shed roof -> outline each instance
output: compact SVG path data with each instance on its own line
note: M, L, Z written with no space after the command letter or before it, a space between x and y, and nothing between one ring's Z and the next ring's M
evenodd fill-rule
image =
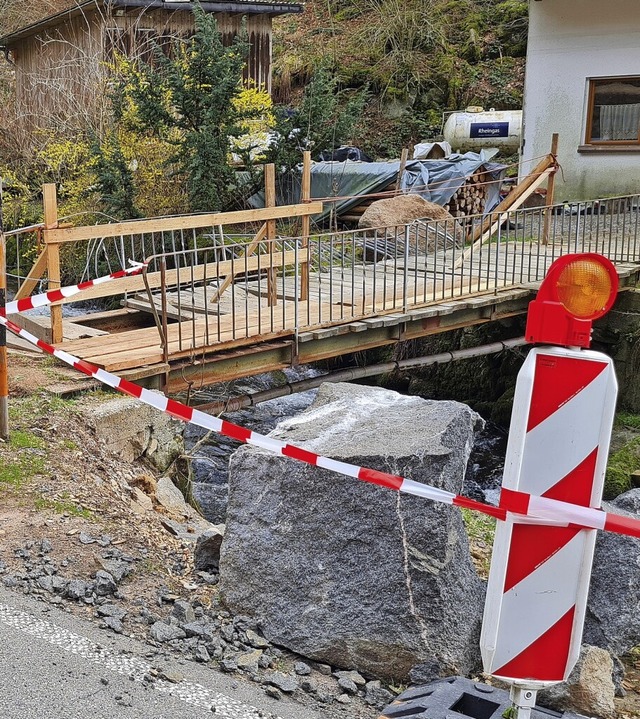
M163 9L173 11L193 11L194 3L189 1L179 0L85 0L68 9L47 17L39 21L0 38L0 47L9 48L18 42L29 37L62 24L69 19L79 16L93 9L99 9L109 6L113 8L130 9ZM199 4L206 13L257 14L268 14L273 16L291 13L301 13L304 6L298 2L273 2L265 0L205 0Z

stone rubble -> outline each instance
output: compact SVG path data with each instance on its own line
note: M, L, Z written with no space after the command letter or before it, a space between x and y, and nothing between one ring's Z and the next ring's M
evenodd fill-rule
M141 628L154 649L147 655L158 660L158 667L145 678L146 683L161 680L178 682L187 677L168 676L160 664L167 651L230 674L237 674L261 685L267 696L280 699L285 695L320 709L331 705L341 712L359 707L363 713L352 716L370 716L371 708L382 708L395 696L377 680L368 681L357 671L335 670L326 664L305 660L275 646L266 640L255 623L249 617L235 616L220 608L207 608L197 601L191 602L177 595L165 593L158 595L156 606L150 607L141 601L135 606L126 604L120 591L120 584L135 573L141 558L129 555L112 546L102 550L102 556L97 558L97 566L117 566L125 571L108 572L98 568L90 580L77 577L67 579L63 562L56 563L49 556L53 548L47 538L40 543L28 542L14 550L14 556L21 560L24 569L9 571L6 562L0 560L0 576L2 584L50 603L89 607L102 627L119 634L134 634ZM114 698L119 705L128 706L129 697L124 694ZM77 536L78 547L88 546Z

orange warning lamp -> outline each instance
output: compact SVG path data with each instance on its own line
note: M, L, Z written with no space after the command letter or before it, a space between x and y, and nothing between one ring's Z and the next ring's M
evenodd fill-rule
M525 334L526 340L531 343L540 343L572 347L590 347L592 322L610 310L616 298L618 289L618 276L614 265L604 256L594 253L564 255L553 263L542 283L536 299L530 303Z

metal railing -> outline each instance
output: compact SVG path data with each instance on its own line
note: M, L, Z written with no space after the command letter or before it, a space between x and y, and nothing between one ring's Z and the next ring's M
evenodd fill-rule
M627 197L513 211L494 216L467 217L461 220L421 221L396 227L345 231L312 236L307 240L295 237L259 241L248 255L246 242L225 242L223 257L219 247L192 248L150 256L148 273L158 273L163 277L157 290L148 286L147 303L155 314L166 357L223 344L230 345L285 335L293 335L332 325L345 325L345 331L356 331L359 327L348 324L375 317L406 313L415 308L542 281L550 264L559 256L575 252L599 252L617 263L640 263L640 196ZM308 296L302 296L301 268L307 262L309 267Z

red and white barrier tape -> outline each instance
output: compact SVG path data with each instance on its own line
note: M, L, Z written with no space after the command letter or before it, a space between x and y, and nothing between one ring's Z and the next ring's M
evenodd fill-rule
M504 521L508 516L516 521L566 526L570 525L603 530L640 538L640 520L605 512L601 510L505 489L501 491L500 503L497 507L405 478L376 470L334 460L255 432L205 413L142 387L50 345L8 320L0 313L0 323L17 335L83 373L123 393L139 399L144 403L183 421L280 455L380 486L434 501L477 511ZM140 266L86 283L32 297L30 307L44 306L81 291L87 287L143 270ZM13 308L26 300L7 304L7 314L17 311Z
M140 273L146 268L146 263L132 263L132 267L96 279L87 281L73 286L69 286L19 300L7 303L5 308L0 308L0 315L5 316L48 305L71 297L91 287L99 285L117 279L127 276L132 276Z

